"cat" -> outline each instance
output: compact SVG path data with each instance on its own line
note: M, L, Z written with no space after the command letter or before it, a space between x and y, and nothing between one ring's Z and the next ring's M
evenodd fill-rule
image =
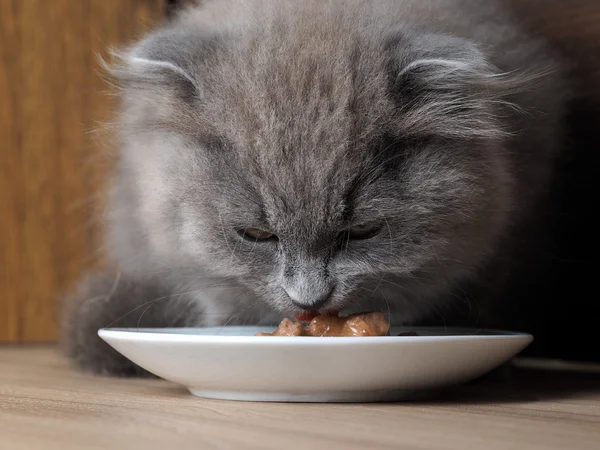
M562 61L545 43L528 35L500 1L434 0L302 0L214 0L183 11L121 53L109 70L118 85L121 103L116 119L119 141L119 159L110 194L106 243L115 271L88 273L68 298L64 322L66 352L78 367L90 372L119 375L147 375L144 371L113 351L96 336L97 329L108 326L172 327L235 324L272 324L289 315L305 311L342 314L374 309L389 314L393 324L448 323L469 315L480 327L502 323L502 306L510 276L531 264L526 243L543 242L541 217L556 162L564 147L564 118L570 90Z

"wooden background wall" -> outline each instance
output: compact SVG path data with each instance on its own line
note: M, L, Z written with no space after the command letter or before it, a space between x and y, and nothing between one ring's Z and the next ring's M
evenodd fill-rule
M109 118L111 99L105 93L107 86L101 78L96 56L105 54L107 47L127 42L161 18L165 9L165 0L0 0L0 342L48 341L57 337L58 298L87 266L94 264L100 243L98 228L91 220L96 198L109 162L106 149L93 141L91 132L98 122Z

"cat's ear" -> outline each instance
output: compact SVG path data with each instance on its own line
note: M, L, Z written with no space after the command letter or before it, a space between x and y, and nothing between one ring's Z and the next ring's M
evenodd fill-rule
M214 36L205 35L200 32L185 32L171 28L166 28L152 34L131 48L123 52L113 52L115 63L105 65L108 73L112 75L118 85L132 90L153 88L161 90L166 94L172 94L185 99L197 98L202 96L202 82L201 69L205 60L214 52L217 41Z
M504 119L507 108L514 108L510 101L511 95L524 89L531 79L514 73L505 73L490 63L481 50L466 40L448 36L428 35L408 38L402 35L394 35L387 44L390 55L390 77L391 89L398 107L399 123L404 134L427 134L447 137L470 138L496 138L504 136L509 132Z

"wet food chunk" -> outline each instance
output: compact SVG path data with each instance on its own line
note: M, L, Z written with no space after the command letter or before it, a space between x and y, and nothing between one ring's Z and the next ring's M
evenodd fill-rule
M390 324L383 314L378 312L368 312L370 313L354 314L346 317L326 316L320 316L314 317L305 329L300 322L294 322L289 319L283 319L278 328L272 333L258 333L257 336L296 336L339 337L362 336L389 336Z
M257 333L256 336L305 336L306 333L301 323L293 321L285 317L281 322L279 326L274 332L270 333Z

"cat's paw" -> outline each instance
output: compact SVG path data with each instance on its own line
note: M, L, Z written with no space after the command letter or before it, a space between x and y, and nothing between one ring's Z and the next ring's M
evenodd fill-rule
M122 377L155 377L154 375L146 371L117 352L102 340L91 335L79 337L77 342L72 341L68 348L67 352L70 359L81 371L96 375L102 375Z
M71 298L67 299L63 324L63 345L69 359L80 369L86 372L101 375L128 376L153 376L123 356L111 347L98 336L98 330L108 326L122 315L126 314L129 302L124 302L120 305L123 296L128 294L135 294L130 281L122 279L118 276L101 274L90 274L80 282Z
M190 290L189 284L182 286L169 284L159 278L131 276L120 274L112 274L93 273L85 277L77 286L73 295L67 299L63 321L63 344L68 356L79 368L91 373L125 376L150 376L147 372L128 360L103 341L97 334L99 329L109 327L140 328L163 328L196 326L207 323L203 308L210 293L200 298L200 288ZM224 314L221 320L226 320L228 316ZM216 320L214 313L211 320ZM187 291L194 293L188 296Z

